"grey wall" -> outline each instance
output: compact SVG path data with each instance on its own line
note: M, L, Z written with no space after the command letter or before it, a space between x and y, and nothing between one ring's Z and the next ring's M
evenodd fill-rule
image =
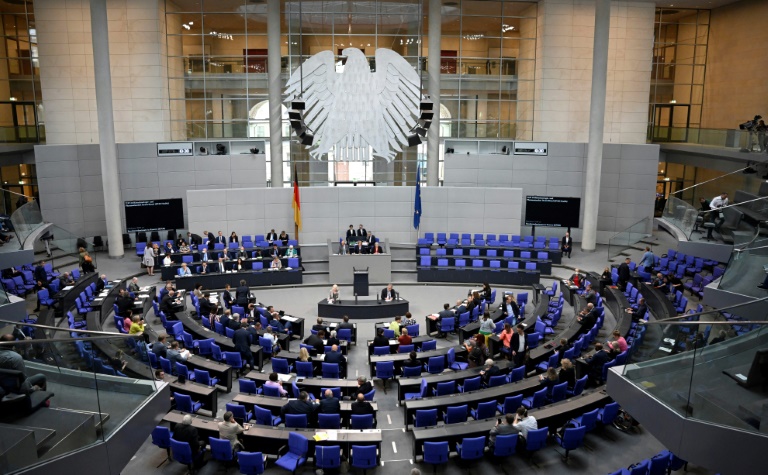
M118 144L118 155L122 201L150 199L179 198L186 200L186 191L192 189L262 187L266 186L266 168L264 155L240 155L177 157L157 157L157 147L155 143L137 143L133 144ZM44 219L80 236L105 235L106 229L98 144L87 145L66 145L36 146L35 151L41 207ZM185 202L185 223L189 222Z
M381 239L387 238L392 242L416 242L417 233L413 226L414 187L310 187L301 189L302 215L303 228L300 234L301 241L306 244L325 243L327 239L336 239L344 234L350 223L356 227L361 223ZM227 189L187 192L189 227L195 232L222 230L226 234L235 231L240 235L262 233L272 228L293 235L292 189L263 188L259 189ZM519 188L475 189L444 187L436 188L422 187L422 217L419 232L446 232L519 233L522 192Z
M468 187L514 187L523 189L523 197L530 195L581 197L583 204L586 160L586 143L557 143L549 142L548 156L523 156L488 154L473 155L459 154L445 154L444 185L449 186ZM658 145L629 145L605 144L602 168L600 203L598 218L598 242L604 243L617 232L624 230L639 220L653 215L659 151ZM564 229L544 228L536 228L536 235L562 236ZM573 236L576 241L580 241L581 229L573 229ZM530 227L523 226L522 233L530 233ZM523 203L523 223L525 207Z

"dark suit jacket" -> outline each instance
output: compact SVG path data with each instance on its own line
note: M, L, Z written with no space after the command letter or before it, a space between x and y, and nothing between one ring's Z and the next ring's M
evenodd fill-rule
M310 416L314 414L317 408L311 403L299 400L290 400L287 404L282 407L281 411L283 415L288 414L307 414L311 423L311 418Z
M449 310L443 310L438 313L438 319L441 320L444 318L449 318L453 317L459 313L455 314Z
M387 337L383 336L384 335L380 336L377 335L374 339L372 344L374 347L378 347L389 346L389 340Z
M199 235L193 233L193 234L190 235L190 242L189 244L201 245L203 241L202 237Z
M521 337L517 331L515 331L511 339L510 343L510 347L511 351L516 351L519 347L519 340ZM526 338L524 345L524 351L527 351L528 349L527 339ZM521 338L525 338L524 336Z
M567 238L564 235L563 238L561 240L561 249L563 249L567 247L565 246L572 247L573 242L571 237Z
M242 354L250 352L250 336L247 330L243 328L239 328L241 329L236 330L232 338L234 349Z
M119 315L124 316L127 310L132 309L134 305L134 299L128 296L122 297L118 296L115 302L118 308Z
M167 358L167 349L166 345L163 344L158 341L152 344L152 352L159 357L162 357Z
M213 250L214 249L215 241L215 237L213 233L208 233L208 248L209 250Z
M360 393L365 394L369 393L373 388L371 383L370 381L366 381L365 383L358 387L352 397L356 397L356 395Z
M515 301L511 302L512 311L513 311L515 317L518 317L520 314L520 310L518 304ZM505 318L510 316L507 310L507 305L505 301L501 306L502 312L502 313Z
M575 384L575 371L573 367L567 370L563 368L559 371L559 378L558 383L568 382L568 388L573 388Z
M362 254L366 252L366 249L358 242L359 243L352 247L350 252L353 254Z
M248 307L248 302L249 288L246 284L246 286L241 286L237 287L236 292L236 301L237 305L246 308Z
M602 373L603 365L611 360L610 355L606 351L602 350L597 352L590 358L587 361L590 367L590 375L595 379L602 380Z
M224 235L218 236L219 235L215 236L215 243L225 244L227 243L227 239Z
M231 293L230 292L225 290L223 293L223 297L222 299L227 305L231 305L232 301ZM218 268L218 264L217 266L217 270Z
M623 281L627 281L629 280L631 276L631 272L628 265L629 264L623 263L618 267L618 270L619 280Z
M381 292L381 300L385 300L388 292L387 288L383 288ZM397 294L396 289L393 288L391 292L391 296L393 299L396 298Z
M340 351L335 352L331 351L332 352L326 353L324 358L324 362L329 363L336 363L341 365L346 363L346 359Z
M277 240L278 238L278 237L277 233L267 233L266 238L266 239L268 242Z
M169 294L165 294L162 298L159 308L167 315L174 313L173 306L173 300Z
M355 232L358 237L365 237L367 233L365 229L364 228L362 229L358 228Z
M364 415L368 414L375 415L375 412L371 404L367 401L360 402L355 400L351 405L351 415Z
M335 397L328 398L324 398L319 401L318 413L327 414L340 414L340 404L339 399Z
M484 382L487 383L493 375L494 376L500 374L500 370L498 366L494 364L489 369L485 370L485 372L482 376Z
M593 311L592 311L583 316L580 324L583 330L587 331L591 329L597 321L597 315L593 308Z
M197 454L200 450L199 441L200 440L197 428L196 428L191 425L177 424L173 433L173 439L182 442L188 442L193 456Z
M356 231L353 229L348 229L346 233L346 237L348 241L350 241L357 236Z
M204 297L199 299L199 306L201 315L203 315L207 317L210 313L210 312L213 307L209 299L208 299Z
M34 270L34 278L38 281L43 282L41 283L45 284L48 282L48 278L47 273L44 267L42 266L37 266Z
M644 318L644 317L647 312L647 305L645 304L640 304L637 309L632 314L632 319L636 321L641 319Z
M316 324L312 326L312 330L318 331L323 330L325 333L327 337L329 334L328 328L324 325L320 324Z
M312 334L305 339L304 343L313 347L318 355L324 354L324 345L323 340L316 335Z

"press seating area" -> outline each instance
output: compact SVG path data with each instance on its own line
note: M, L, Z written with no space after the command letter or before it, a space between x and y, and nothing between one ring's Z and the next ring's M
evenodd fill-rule
M674 272L678 278L683 279L688 275L691 279L683 282L683 286L692 295L702 298L705 287L724 273L725 269L719 262L677 252L670 248L667 253L658 259L653 268L654 272L661 272L666 275L669 272Z

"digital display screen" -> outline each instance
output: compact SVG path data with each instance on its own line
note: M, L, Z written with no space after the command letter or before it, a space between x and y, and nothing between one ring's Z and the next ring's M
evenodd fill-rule
M173 198L171 199L145 200L137 201L126 201L124 204L125 208L126 228L126 232L139 232L154 231L184 228L183 207L182 198Z
M558 197L536 196L526 196L526 207L525 226L565 227L579 228L580 204L580 198L576 197Z

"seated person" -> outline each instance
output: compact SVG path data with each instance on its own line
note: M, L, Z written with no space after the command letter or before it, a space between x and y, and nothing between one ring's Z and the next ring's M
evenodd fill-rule
M287 396L287 391L283 387L279 380L278 374L275 372L269 373L269 380L264 383L264 386L269 387L276 388L281 396Z
M524 406L520 406L517 411L514 418L513 424L513 428L523 437L527 437L528 431L531 430L536 430L538 429L536 420L533 416L529 416L527 410Z
M610 355L603 349L603 344L598 342L595 345L596 352L586 361L589 367L588 378L591 387L596 387L603 384L603 370L604 364L611 361Z
M192 274L192 273L188 266L186 262L184 262L178 270L178 275L182 277L189 276L193 275Z
M172 243L171 242L167 242L164 247L163 250L163 251L166 255L170 255L174 253L176 251L175 250Z
M597 305L597 297L596 293L593 289L591 284L588 284L583 294L582 294L585 299L587 303L592 303L593 305Z
M270 229L272 230L266 235L266 240L270 245L274 243L273 242L277 240L278 236L274 229Z
M351 405L351 415L367 415L369 414L374 416L373 427L376 428L377 424L375 415L375 411L370 403L371 402L366 401L362 393L358 393L354 401Z
M576 381L575 370L573 364L570 359L566 358L561 359L561 369L558 374L558 384L562 384L564 382L568 383L567 387L572 390Z
M268 250L268 254L270 258L278 257L279 259L280 255L279 249L277 243L274 243L270 249Z
M191 354L188 350L180 346L179 341L172 341L170 349L167 350L167 357L173 365L177 362L183 363L188 359Z
M283 230L278 237L278 240L283 244L281 245L286 246L288 245L289 237L287 233Z
M519 431L514 428L515 414L506 414L504 417L504 422L500 423L500 419L498 419L495 426L490 431L488 438L488 446L492 451L495 445L496 435L502 435L515 434Z
M397 339L400 335L401 322L402 318L401 316L395 316L394 320L390 323L388 329L394 331L395 336Z
M26 375L26 370L24 361L22 356L18 353L10 346L0 346L0 368L10 370L20 371ZM45 391L47 386L47 381L44 374L35 374L26 378L21 385L20 389L22 394L29 394L36 391ZM0 342L11 342L16 340L12 334L5 334L0 337Z
M323 414L340 414L340 404L339 399L334 396L332 389L326 389L324 393L323 399L319 401L318 413Z
M409 359L404 361L403 364L404 367L421 367L422 365L421 361L418 358L418 356L416 351L411 351L409 354Z
M381 294L381 300L388 301L389 301L393 300L397 298L397 293L393 288L392 283L388 284L386 288L382 289Z
M331 330L328 337L326 342L326 346L340 345L340 341L338 338L336 330Z
M351 250L351 254L358 254L356 255L365 254L366 250L364 246L362 241L357 241L355 245L353 246Z
M584 288L585 282L585 275L581 274L578 268L574 269L574 274L570 277L569 281L571 285L580 289Z
M244 428L235 421L233 413L230 411L226 411L223 416L223 421L218 424L219 434L219 438L229 440L233 450L235 452L243 451L244 447L241 441L239 440L238 435L244 433Z
M346 359L341 352L339 348L338 344L332 344L331 347L331 351L325 354L323 362L330 363L335 363L339 365L341 369L346 362Z
M406 313L403 320L402 325L404 327L415 325L417 324L416 320L413 318L411 313L410 312L406 312Z
M358 376L357 381L358 386L354 393L356 396L361 396L370 392L373 388L372 383L364 376Z
M289 400L287 404L282 407L281 412L284 419L286 414L306 414L310 427L313 423L313 416L317 408L317 406L309 401L309 397L307 391L301 391L298 399Z
M376 335L372 343L373 347L385 347L383 346L389 347L390 343L388 338L384 334L384 328L376 328Z
M170 266L172 264L172 260L170 256L170 254L166 254L163 260L163 266L166 267Z
M370 252L372 254L383 254L384 252L383 248L380 246L378 242L375 242Z
M350 254L350 251L347 245L347 241L341 240L339 244L338 253L340 255L345 255Z
M69 272L64 272L59 276L59 280L62 288L66 287L66 286L74 284L74 279L70 276Z
M312 346L314 350L316 355L320 355L324 354L324 344L323 340L325 336L324 330L318 330L317 335L311 334L304 340L304 344Z
M282 269L282 264L279 257L278 256L274 256L272 261L270 264L270 269L273 270L277 270Z
M487 385L491 377L500 374L500 369L495 363L493 359L489 358L485 360L485 365L484 369L480 371L480 374L484 383Z
M181 424L177 424L173 433L173 439L179 442L185 442L189 444L194 462L194 467L199 468L205 464L204 455L204 450L206 443L199 435L198 430L192 424L192 415L186 414L183 418Z
M321 330L328 334L328 327L323 323L323 319L319 316L316 321L316 324L312 326L312 330L318 332Z
M412 344L412 339L408 334L408 329L405 327L403 327L400 336L398 337L398 341L400 345L408 345Z
M298 253L297 253L296 249L294 249L293 245L289 245L289 246L284 255L285 258L289 258L298 257Z
M190 252L190 248L188 244L182 239L181 242L181 244L178 249L180 253L188 253Z

